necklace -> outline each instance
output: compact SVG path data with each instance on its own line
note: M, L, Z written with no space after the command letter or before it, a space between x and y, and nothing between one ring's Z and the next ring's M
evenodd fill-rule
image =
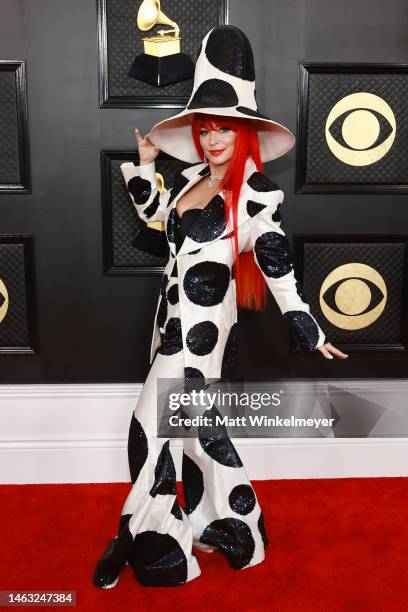
M208 186L211 188L213 188L215 185L216 181L220 180L224 178L223 176L210 175Z

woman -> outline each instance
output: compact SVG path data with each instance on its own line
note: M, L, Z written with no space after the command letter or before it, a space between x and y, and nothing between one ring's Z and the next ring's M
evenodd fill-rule
M123 507L116 536L110 543L95 568L94 585L103 588L115 586L122 568L128 562L141 585L170 586L183 584L201 575L193 547L210 552L217 550L224 554L233 569L249 568L263 561L268 541L261 508L241 461L224 427L199 428L197 437L184 439L182 476L186 508L181 508L176 497L176 475L168 439L157 437L157 379L167 379L169 391L175 378L198 383L229 377L237 350L237 306L259 309L265 306L267 289L271 291L300 346L307 351L319 350L325 358L348 358L328 341L298 291L288 242L280 224L279 210L284 193L262 173L262 162L274 159L291 149L295 139L288 129L260 114L255 101L255 79L251 46L245 35L234 26L214 28L204 39L197 61L193 91L186 109L171 119L159 122L145 138L135 129L140 166L125 162L121 167L131 197L141 220L165 222L170 254L164 272L156 314L150 356L151 367L131 420L128 448L132 487ZM154 162L161 148L186 161L202 161L180 173L171 190L159 193Z

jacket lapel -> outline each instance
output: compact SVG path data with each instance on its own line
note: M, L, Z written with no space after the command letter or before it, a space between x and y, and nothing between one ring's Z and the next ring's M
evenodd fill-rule
M201 215L193 222L177 254L179 256L195 251L217 240L225 238L230 235L233 227L232 220L232 211L230 211L230 223L226 224L224 231L215 237L210 237L207 241L199 242L193 239L196 232L200 233L198 225L204 221ZM252 159L248 159L246 163L243 185L241 191L239 202L237 224L238 227L249 218L246 205L249 187L246 182L249 176L257 169ZM174 212L170 214L171 222L178 222L176 214L176 204L179 198L189 189L204 176L209 175L210 171L208 164L198 169L191 177L189 181L175 198L172 203L171 207ZM219 192L207 205L205 209L218 206L222 208L224 213L224 201L223 192ZM170 243L170 247L176 256L175 243Z
M205 176L210 173L209 164L203 163L192 167L188 168L182 173L188 181L172 200L168 209L168 214L166 222L166 228L167 236L176 234L178 220L176 210L176 204L183 194L191 188L191 187ZM174 241L169 241L170 252L176 257L176 245Z

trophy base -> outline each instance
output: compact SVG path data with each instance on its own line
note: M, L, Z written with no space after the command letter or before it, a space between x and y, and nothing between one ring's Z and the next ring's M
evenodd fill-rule
M143 53L136 57L128 73L128 76L136 79L141 80L154 86L159 87L193 78L194 74L194 65L192 59L187 54L179 53L162 57L157 57Z

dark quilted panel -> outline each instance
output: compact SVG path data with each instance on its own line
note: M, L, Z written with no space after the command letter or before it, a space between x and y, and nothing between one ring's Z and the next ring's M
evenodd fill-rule
M140 5L133 0L107 0L108 54L109 96L157 96L165 98L169 96L184 96L189 97L192 89L192 79L158 88L127 76L128 71L137 55L143 52L142 36L149 36L159 29L169 29L170 26L157 27L147 32L143 32L138 29L136 22L137 12ZM181 37L181 51L190 55L195 63L198 49L202 39L211 28L219 24L220 0L195 0L193 4L190 0L166 0L165 5L161 8L167 16L179 25Z
M31 306L27 304L26 291L24 249L23 244L2 244L0 236L0 278L6 287L8 293L9 305L5 316L0 324L0 348L25 347L29 347L29 341L27 317L27 309ZM0 307L4 302L4 297L0 292Z
M405 255L405 243L373 243L337 243L327 244L311 243L305 244L303 288L307 296L311 311L332 343L377 344L399 343L401 339L401 325L403 282L403 267ZM328 321L321 311L319 300L320 287L328 274L338 266L353 262L364 263L379 272L385 282L388 294L386 306L379 318L366 328L351 331L341 329ZM373 286L372 291L373 300L369 307L374 307L380 298ZM330 306L334 306L330 299L326 299Z
M307 141L308 141L306 183L406 183L408 174L408 158L406 154L406 144L408 140L408 115L406 111L406 102L408 95L408 75L398 74L367 74L310 74L309 87L309 104ZM358 167L347 165L336 158L328 148L325 138L325 126L328 113L341 98L352 93L361 91L371 93L383 98L393 110L397 124L396 137L390 151L380 160L368 166Z
M16 103L15 71L0 71L0 184L20 184L20 169L19 154L18 131Z

